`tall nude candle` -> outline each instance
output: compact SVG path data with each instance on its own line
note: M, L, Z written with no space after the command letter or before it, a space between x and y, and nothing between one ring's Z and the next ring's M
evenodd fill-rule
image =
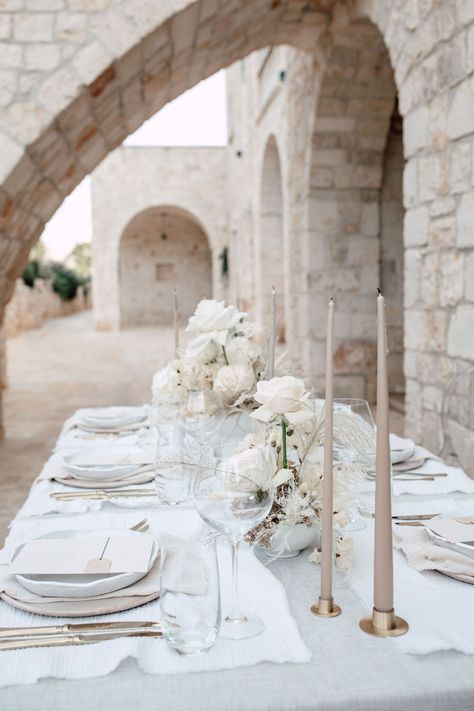
M374 609L380 612L389 612L393 610L393 563L392 540L391 496L391 463L389 433L389 403L388 382L386 361L387 351L385 305L384 296L379 292L377 303L377 418L375 516L374 586Z
M276 294L275 287L272 288L271 309L271 318L269 339L268 346L268 359L266 380L270 380L274 375L275 352L276 344Z
M326 357L325 394L325 423L324 446L323 492L322 533L321 542L321 598L327 600L332 598L333 543L333 336L334 302L331 298L329 305L327 327Z
M177 291L175 288L174 293L174 337L175 357L178 357L179 341L179 321L178 304L178 300Z

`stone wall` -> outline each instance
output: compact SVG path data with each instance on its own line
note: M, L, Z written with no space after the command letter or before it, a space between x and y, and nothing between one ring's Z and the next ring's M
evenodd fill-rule
M404 280L404 365L410 434L436 449L440 445L442 394L452 376L474 360L473 230L474 188L472 165L474 126L474 3L470 0L283 0L271 3L242 0L171 0L165 4L126 0L120 2L83 0L27 3L7 0L0 8L0 125L2 152L0 158L0 302L2 307L9 299L33 242L66 195L131 132L165 103L205 77L258 49L262 51L236 69L234 110L247 125L236 129L225 160L228 166L226 182L233 204L220 245L228 243L231 260L228 289L234 289L250 306L260 302L258 273L265 237L260 229L263 156L270 136L274 135L279 153L282 178L286 339L318 386L322 384L326 299L337 290L340 381L346 392L371 394L373 365L374 291L380 280L383 174L388 132L396 97L403 120ZM474 448L472 401L460 393L450 415L459 440ZM282 76L279 49L267 56L263 48L286 44L308 53L290 58ZM118 308L106 320L117 324ZM214 282L216 296L227 285ZM130 177L128 196L136 194Z
M164 208L152 208L135 217L123 232L120 248L120 280L121 328L139 325L171 325L174 318L174 288L177 292L180 322L186 323L200 299L212 297L212 273L211 252L206 235L200 226L184 213Z
M52 291L51 284L48 280L37 279L33 288L27 287L20 278L16 283L13 296L6 309L3 331L6 338L11 338L26 330L38 328L50 319L75 313L90 307L90 294L85 301L81 286L78 290L78 294L75 299L67 302L62 301L58 295Z
M97 329L119 329L121 324L121 294L123 283L119 268L125 269L121 247L124 237L130 229L149 232L156 230L157 243L160 241L160 211L185 217L188 223L180 222L180 231L191 221L203 237L196 244L196 255L193 239L187 240L186 259L175 276L167 280L170 304L172 288L180 283L184 286L185 274L199 273L205 285L190 289L190 298L196 298L203 293L221 295L225 293L226 286L219 257L227 243L227 201L225 168L226 152L224 148L160 148L122 147L111 154L92 175L93 225L93 257L94 271L98 276L93 283L94 318ZM158 297L156 271L151 270L142 284L140 297L142 306ZM131 241L126 248L127 260L133 260L133 246ZM181 299L187 299L183 313L189 313L191 308L188 297L183 294ZM156 261L161 259L159 248L154 245ZM156 323L165 316L155 310ZM151 216L155 216L154 225L150 223ZM177 240L175 249L181 249Z

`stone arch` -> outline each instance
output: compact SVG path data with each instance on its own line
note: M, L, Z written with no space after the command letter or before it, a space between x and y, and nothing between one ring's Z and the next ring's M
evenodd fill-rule
M203 298L210 298L212 294L212 257L208 238L204 229L197 218L186 210L173 206L160 206L150 208L135 215L125 228L121 236L119 254L120 324L122 328L141 325L171 325L173 317L173 289L178 291L180 317L184 323L193 313L196 303Z
M280 153L275 136L271 135L266 142L262 164L259 227L259 253L257 257L257 266L258 308L259 318L262 323L268 321L268 316L270 312L272 287L274 286L277 294L277 339L283 343L285 339L285 279L284 218L283 185Z
M257 49L275 44L293 43L310 50L329 24L331 0L312 0L303 6L294 1L248 4L243 0L226 3L215 3L208 0L173 0L160 6L130 2L128 7L106 5L91 10L82 29L63 28L61 36L80 45L53 71L46 62L44 72L38 72L28 101L8 82L0 97L0 120L2 151L0 166L0 228L3 238L0 244L0 307L1 311L13 292L15 278L20 274L32 246L64 199L113 149L165 104L200 81ZM22 30L25 44L38 42L34 29L26 26ZM55 19L53 10L45 21L44 34L51 34Z
M377 287L388 288L389 339L391 344L395 333L399 352L403 331L400 312L402 294L403 226L402 187L403 157L400 130L392 135L391 126L401 127L401 118L397 109L397 91L387 46L379 29L368 19L360 18L343 26L333 33L325 59L317 103L313 134L308 211L308 228L310 334L316 357L311 359L315 369L315 376L321 378L324 371L323 348L327 299L334 295L337 303L335 366L338 374L338 389L346 394L373 399L375 370L374 307ZM401 357L396 365L400 369ZM401 376L397 375L401 389Z

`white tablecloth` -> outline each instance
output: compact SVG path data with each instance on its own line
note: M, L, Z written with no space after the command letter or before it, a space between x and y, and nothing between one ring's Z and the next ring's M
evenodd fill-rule
M38 686L45 704L57 694L65 700L71 691L68 709L80 709L81 688L88 698L88 711L104 706L88 696L93 687L107 694L106 708L129 709L132 697L124 691L123 682L139 684L145 706L158 704L163 708L186 709L191 697L195 708L222 709L312 708L379 709L419 708L417 699L420 692L424 699L443 697L445 703L438 703L438 709L472 709L465 701L474 699L474 680L469 672L473 658L453 653L416 657L399 653L455 649L472 652L469 632L465 649L459 645L459 635L468 630L461 614L455 633L443 635L442 605L430 606L430 601L439 593L459 599L456 590L464 591L459 596L468 601L474 594L474 588L443 578L434 573L420 573L411 570L400 552L395 553L397 612L408 619L412 629L407 636L398 640L379 640L365 636L358 629L358 619L371 608L372 523L369 519L367 529L355 534L356 566L350 589L335 590L335 597L345 610L340 618L324 620L311 616L308 606L317 599L319 568L308 563L305 556L272 564L272 568L284 582L294 616L313 655L313 664L275 666L264 663L256 666L258 651L253 650L232 667L251 665L244 673L237 669L196 676L192 674L180 675L181 682L174 683L174 675L167 677L166 688L141 675L130 661L116 673L112 673L121 660L132 657L144 671L155 672L154 655L149 651L162 643L155 640L132 640L124 655L116 652L122 645L116 641L95 645L94 650L107 650L102 656L108 660L96 666L95 674L110 674L100 681L77 684L46 681ZM38 534L43 526L88 526L93 522L121 518L126 526L142 517L140 512L106 506L102 510L77 516L45 516L15 520L7 546L9 555L16 539L28 537L31 525ZM30 683L37 676L89 676L64 662L63 650L48 650L58 652L53 671L47 661L40 671L22 663L33 650L6 653L2 660L5 669L23 669L22 683ZM0 708L5 709L35 709L35 693L16 689L0 689ZM274 657L261 655L261 660L284 661L285 639L298 640L300 661L308 660L308 651L295 632L293 620L289 615L290 625L280 637ZM257 564L254 572L262 575L256 586L266 588L274 578ZM6 618L0 617L0 625L21 624L7 619L9 614L24 616L1 604L0 616L7 609ZM281 610L286 611L286 600L281 588L273 586L271 601L280 598ZM220 640L216 648L217 670L227 667ZM405 500L423 503L425 496L414 495L396 497L394 506ZM145 513L151 521L163 514L151 507ZM195 671L212 656L206 655L196 660L197 667L185 671ZM126 613L132 619L144 619L138 611ZM257 605L270 607L270 599L260 598ZM248 573L255 561L248 551L244 567L251 561ZM39 619L26 615L30 624L39 624ZM470 481L463 475L462 483L468 488ZM178 658L178 671L186 670ZM236 647L231 647L230 657L235 657ZM459 477L452 491L459 491ZM39 484L29 497L33 500Z

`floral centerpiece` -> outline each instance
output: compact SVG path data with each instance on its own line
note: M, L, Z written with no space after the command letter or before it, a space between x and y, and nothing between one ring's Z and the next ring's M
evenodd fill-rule
M217 407L217 402L227 408L243 409L254 407L253 396L257 382L264 372L265 364L261 349L257 341L260 331L257 325L247 320L247 314L238 310L235 306L212 300L202 300L189 320L186 330L193 335L186 348L164 368L155 374L152 387L154 405L174 404L184 409L190 392L208 390L216 396L214 400L209 397L209 407Z
M261 406L250 415L266 425L264 437L251 434L242 440L237 451L243 462L260 462L259 467L249 466L248 471L260 471L259 479L253 483L260 488L274 487L275 492L274 503L266 519L248 534L247 541L272 550L276 557L285 553L289 546L288 538L297 527L313 528L315 533L319 531L322 508L323 444L324 427L323 422L324 402L313 397L301 379L290 376L281 376L268 381L258 381L254 399ZM334 522L342 529L348 518L347 510L351 503L351 496L344 483L346 473L342 467L336 467L334 481ZM335 536L335 554L337 567L348 570L352 563L352 541L341 533ZM317 547L310 556L311 561L319 562L319 551Z

